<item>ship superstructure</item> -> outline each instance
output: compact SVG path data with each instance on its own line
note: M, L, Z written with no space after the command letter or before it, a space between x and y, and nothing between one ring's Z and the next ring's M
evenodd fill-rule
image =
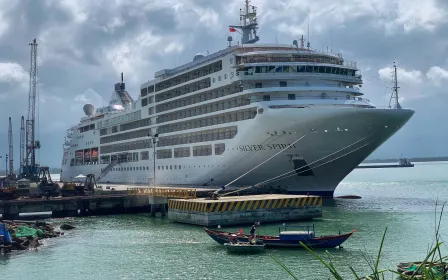
M138 99L134 101L126 90L123 80L116 85L109 105L95 110L91 103L84 106L85 115L79 124L69 129L65 140L61 179L70 180L79 174L100 173L100 181L114 183L137 183L161 186L190 185L197 186L228 185L236 187L258 184L284 189L291 193L308 193L332 196L339 182L385 141L399 130L415 112L408 109L378 109L362 95L362 77L355 62L346 61L342 55L313 50L305 39L295 40L292 45L258 44L256 9L246 1L246 8L240 13L241 24L229 26L231 32L241 32L242 42L232 46L233 38L228 38L229 45L226 49L207 55L197 54L190 63L171 69L164 69L155 73L154 79L142 84Z

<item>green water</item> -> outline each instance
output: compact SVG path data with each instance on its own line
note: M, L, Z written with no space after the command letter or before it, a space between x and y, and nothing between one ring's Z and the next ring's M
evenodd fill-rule
M100 217L78 218L73 220L78 229L69 232L63 237L45 241L45 245L36 251L23 252L6 256L0 256L0 273L8 279L93 279L97 280L110 279L291 279L268 254L273 254L286 264L300 279L328 279L328 273L314 257L302 250L267 250L263 255L241 256L228 254L223 247L208 237L200 227L172 223L164 219L141 214ZM336 200L325 203L323 218L314 220L318 235L346 232L357 228L355 235L346 242L343 249L328 250L333 256L335 265L340 268L344 274L349 275L348 265L354 266L360 275L367 275L370 269L363 256L372 257L376 255L384 228L388 228L381 268L393 268L398 262L422 259L433 239L435 200L448 201L448 163L427 164L417 164L415 168L356 170L337 188L337 195L354 194L362 196L362 200ZM278 230L277 225L261 225L261 234L275 234ZM448 233L448 212L441 227L444 238ZM59 223L65 220L53 220ZM320 254L326 253L321 249ZM307 223L293 223L298 225Z

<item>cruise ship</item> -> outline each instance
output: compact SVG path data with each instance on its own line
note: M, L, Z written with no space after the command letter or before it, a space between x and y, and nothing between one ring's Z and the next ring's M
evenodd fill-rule
M367 157L406 124L415 112L410 109L404 109L398 104L393 108L376 108L362 93L363 80L356 63L344 59L342 55L315 50L303 39L295 40L289 45L259 43L257 9L246 1L244 8L240 10L240 24L229 26L230 34L236 34L238 42L229 35L227 48L208 55L197 54L192 61L181 66L156 72L153 79L141 84L139 96L135 101L127 91L122 76L121 82L116 83L109 105L96 110L91 103L84 106L85 115L78 124L68 129L64 144L61 179L68 182L80 174L95 174L99 182L123 184L142 184L150 186L180 186L241 188L250 186L277 189L294 194L313 194L331 197L339 183Z

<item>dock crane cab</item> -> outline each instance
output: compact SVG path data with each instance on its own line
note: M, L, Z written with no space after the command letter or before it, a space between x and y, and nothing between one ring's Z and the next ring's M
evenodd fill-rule
M94 194L94 190L96 186L96 182L95 175L93 174L88 174L85 176L85 180L83 185L77 185L76 183L64 182L63 186L61 190L61 194L63 197L74 196L85 196L92 195Z
M51 176L49 171L49 167L42 167L40 168L39 177L38 190L41 195L51 196L55 197L60 195L60 188L58 184L52 181Z
M85 180L84 186L84 190L87 195L93 195L95 190L95 187L97 187L95 176L95 174L87 174Z

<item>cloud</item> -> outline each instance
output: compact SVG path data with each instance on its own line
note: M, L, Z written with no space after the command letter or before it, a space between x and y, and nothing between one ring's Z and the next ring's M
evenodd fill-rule
M407 70L403 68L397 67L397 80L400 87L400 101L407 101L427 97L441 92L434 87L439 87L444 83L448 84L448 71L438 66L433 66L424 74L419 70L411 69L413 70ZM385 67L378 70L379 77L385 82L388 83L391 89L393 86L392 82L393 68L391 67Z
M82 106L86 104L97 104L97 106L103 106L105 102L101 95L100 95L94 90L90 88L87 88L83 93L76 95L73 100L74 102L72 109L82 109Z
M29 75L27 71L25 71L23 67L19 64L15 62L7 62L5 63L0 63L0 84L1 82L8 83L15 83L22 86L26 86L29 79Z
M287 32L296 36L303 35L307 28L309 16L310 29L312 34L326 32L330 29L341 28L352 28L355 21L360 20L366 20L366 23L376 28L381 29L391 35L403 32L409 33L417 30L434 31L441 24L447 22L447 9L440 9L440 4L435 0L428 0L424 1L414 0L378 0L364 1L360 0L344 1L320 0L322 1L296 1L292 0L286 1L273 1L264 0L260 6L263 21L275 24L275 29L280 32Z
M400 82L408 84L419 84L423 83L423 75L421 71L415 70L408 70L398 67L397 68L397 77L400 77ZM385 81L391 80L393 73L394 69L391 67L386 67L378 70L378 73L381 79Z
M439 86L444 82L448 82L448 70L442 68L438 66L433 66L427 71L426 76L426 77L429 81L434 83L434 85Z

